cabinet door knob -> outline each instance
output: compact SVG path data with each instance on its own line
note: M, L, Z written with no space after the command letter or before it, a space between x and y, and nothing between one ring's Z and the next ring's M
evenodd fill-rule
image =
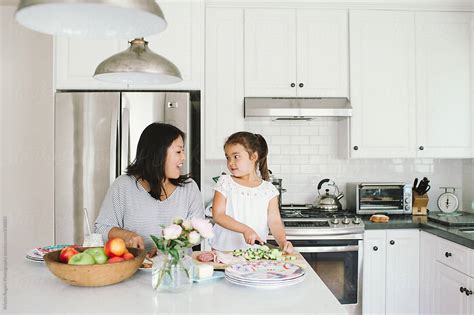
M353 148L354 150L358 150L359 149L358 146L354 146Z
M395 243L394 239L393 241L392 239L389 243L391 244L389 245L394 245Z
M301 88L305 86L304 85L303 83L299 83L299 87Z
M419 146L419 150L424 150L424 146Z
M374 251L378 251L378 247L376 246L374 246L373 249Z
M291 83L290 85L291 87L295 87L297 85L295 83Z
M460 287L460 289L459 289L462 294L466 289L464 287Z
M473 294L472 290L467 290L469 289L465 288L464 291L467 297L468 296Z
M448 257L452 256L452 253L448 252L445 252L445 253L446 258L450 258Z

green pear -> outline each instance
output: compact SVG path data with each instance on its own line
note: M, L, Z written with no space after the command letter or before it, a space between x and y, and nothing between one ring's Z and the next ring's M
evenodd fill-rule
M96 248L90 248L84 251L84 253L86 253L92 256L93 257L96 264L103 264L107 262L108 258L104 251L103 247L98 247Z
M69 259L68 264L75 265L90 265L95 264L95 260L94 259L90 254L86 253L82 252L84 253L79 253L73 256Z

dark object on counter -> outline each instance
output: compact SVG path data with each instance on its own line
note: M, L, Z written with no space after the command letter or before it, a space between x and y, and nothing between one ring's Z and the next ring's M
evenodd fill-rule
M335 182L329 179L324 179L319 182L317 187L318 191L318 197L313 205L315 209L323 211L332 212L338 211L342 210L342 206L339 200L343 198L344 194L340 192L338 187ZM321 195L320 191L324 183L328 183L328 186L334 187L334 193L330 195L330 190L325 188L325 194Z
M282 202L282 193L286 192L287 190L283 188L282 183L282 179L274 176L271 170L268 170L270 175L270 180L271 182L279 192L278 199L279 207L281 210Z
M420 182L418 186L416 186L417 181L418 183L418 178L415 179L414 186L413 188L416 193L420 195L423 195L429 191L431 187L429 184L430 180L427 179L427 177L424 177Z

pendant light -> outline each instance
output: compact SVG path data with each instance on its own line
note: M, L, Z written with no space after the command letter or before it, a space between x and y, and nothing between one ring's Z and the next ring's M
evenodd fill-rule
M32 30L53 35L78 36L76 37L103 39L126 39L140 37L161 32L167 25L160 7L154 0L21 0L15 14L17 22Z
M128 49L112 56L100 63L97 67L94 74L94 78L98 80L115 83L137 84L170 84L182 81L182 77L178 68L169 60L151 51L148 47L148 42L142 38L138 38L131 41Z

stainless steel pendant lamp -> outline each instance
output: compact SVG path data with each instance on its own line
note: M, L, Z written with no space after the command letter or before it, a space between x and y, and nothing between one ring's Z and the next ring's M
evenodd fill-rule
M148 42L142 38L138 38L131 41L128 49L112 56L100 63L97 67L94 74L94 78L103 81L115 83L125 83L130 85L145 84L170 84L182 81L182 77L178 68L169 60L151 51L148 47Z
M53 35L60 35L102 39L127 39L146 36L152 34L158 33L165 29L167 25L166 21L160 8L154 0L21 0L15 14L16 20L24 26L36 31Z

